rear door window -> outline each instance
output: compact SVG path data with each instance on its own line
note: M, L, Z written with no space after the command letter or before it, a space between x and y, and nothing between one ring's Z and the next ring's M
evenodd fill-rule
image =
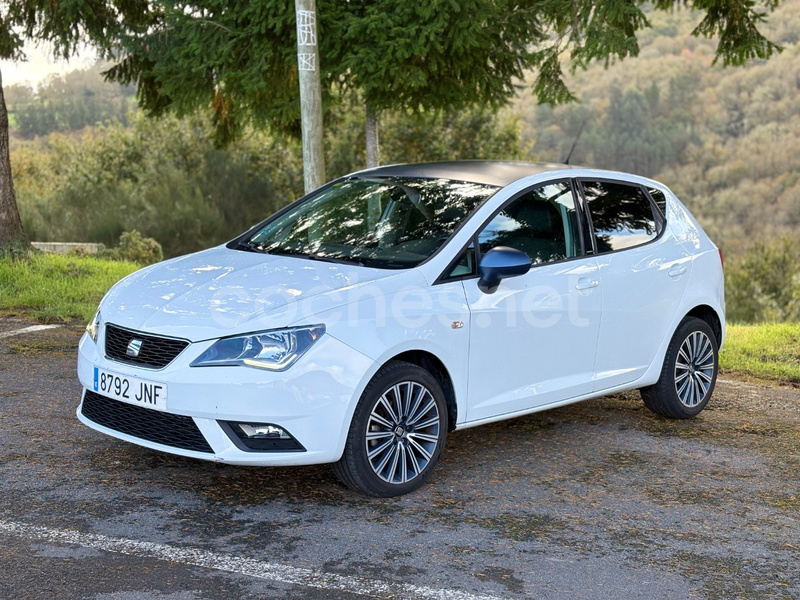
M601 254L626 249L644 244L659 236L661 219L655 219L653 204L639 185L617 182L582 180L581 185L591 221L597 253Z

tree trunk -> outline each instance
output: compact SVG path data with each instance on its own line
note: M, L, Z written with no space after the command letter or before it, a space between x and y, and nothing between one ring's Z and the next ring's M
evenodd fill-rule
M7 108L5 102L2 84L2 75L0 72L0 254L8 251L17 252L28 251L30 245L23 229L16 200L11 171L9 140L9 122Z
M380 165L379 148L379 115L377 111L373 110L368 101L366 104L366 164L367 168L372 168Z
M297 47L301 110L304 180L305 192L308 193L325 183L325 169L323 145L323 132L321 86L319 71L319 55L317 39L315 0L295 0L297 25Z

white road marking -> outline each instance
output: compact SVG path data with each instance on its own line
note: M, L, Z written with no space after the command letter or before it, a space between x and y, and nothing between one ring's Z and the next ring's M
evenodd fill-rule
M213 552L191 547L180 547L135 540L32 525L24 523L0 520L0 532L35 541L41 541L58 544L71 544L94 549L144 558L150 558L223 571L288 584L349 593L378 598L411 598L439 600L502 600L496 596L471 594L457 590L439 589L342 575L239 557L233 555Z
M45 330L60 327L60 325L35 325L24 328L4 332L0 332L0 339L22 334L27 333Z

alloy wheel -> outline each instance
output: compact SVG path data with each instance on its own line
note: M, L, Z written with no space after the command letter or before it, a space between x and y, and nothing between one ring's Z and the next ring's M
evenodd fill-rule
M426 387L416 381L403 381L392 386L381 395L369 415L365 442L369 464L376 475L385 482L393 484L404 484L419 476L425 469L433 457L440 439L441 416L435 399Z
M693 408L701 403L708 393L713 381L715 366L714 345L708 336L702 331L693 331L682 343L676 358L674 376L675 387L678 398L683 405L689 408Z

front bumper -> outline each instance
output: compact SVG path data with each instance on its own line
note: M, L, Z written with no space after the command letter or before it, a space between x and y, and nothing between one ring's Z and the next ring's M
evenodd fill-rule
M372 360L329 335L325 335L289 370L277 373L246 367L189 367L190 363L210 346L213 341L191 344L165 368L156 370L143 368L110 360L103 354L104 330L97 343L85 334L79 344L78 375L84 390L77 412L79 420L91 428L111 436L146 447L183 456L242 465L279 466L315 464L333 462L341 457L355 405L375 364ZM104 397L93 390L94 366L117 374L167 384L168 392L166 413ZM290 433L304 449L256 451L244 449L232 439L227 422L274 424ZM112 419L98 418L98 411L120 412Z

